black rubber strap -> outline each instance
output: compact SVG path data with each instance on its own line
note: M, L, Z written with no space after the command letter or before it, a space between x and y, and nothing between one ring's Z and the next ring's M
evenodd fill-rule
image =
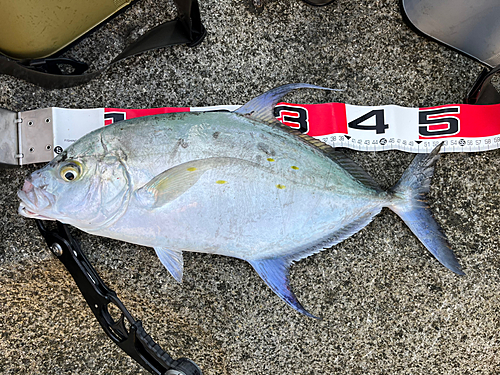
M96 318L109 338L131 357L152 374L159 375L167 374L190 375L202 375L202 372L196 364L187 358L182 358L175 360L158 345L145 331L140 320L135 320L125 307L114 291L107 286L83 253L79 245L70 234L66 225L57 221L57 230L48 230L42 221L36 220L39 229L51 250L65 266L70 273ZM117 318L112 316L109 309L110 304L122 314Z
M79 85L88 82L99 75L112 65L126 58L146 51L179 44L186 44L192 47L200 43L206 35L206 31L201 21L199 9L197 0L175 0L179 14L176 19L162 24L152 29L129 46L121 53L107 66L95 72L89 73L84 73L88 68L87 64L68 59L50 58L25 61L16 61L0 55L0 73L7 74L49 89L57 89ZM59 68L64 65L69 66L71 73L65 73Z

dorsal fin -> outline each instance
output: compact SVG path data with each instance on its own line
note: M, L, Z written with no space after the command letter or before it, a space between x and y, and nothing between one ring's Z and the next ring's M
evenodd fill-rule
M303 88L320 89L334 91L343 91L338 89L332 89L304 83L296 83L294 84L289 84L277 87L253 99L235 111L236 113L255 120L268 123L278 127L296 136L304 142L325 153L331 159L343 168L350 174L365 185L377 191L382 191L377 182L375 182L371 176L343 153L334 149L334 148L319 140L309 136L287 126L276 120L273 112L276 105L284 96L294 90Z
M318 89L334 91L343 91L338 89L332 89L305 83L296 83L294 84L289 84L280 86L270 90L259 96L253 99L235 111L234 112L247 117L263 122L274 123L276 120L273 113L275 105L287 94L294 90L304 88Z
M319 140L302 133L283 124L276 119L273 112L276 105L285 95L294 90L304 88L337 91L343 91L338 89L334 89L313 85L306 83L290 83L290 84L277 87L251 100L246 104L239 108L234 112L240 115L259 121L268 123L274 125L299 138L304 142L325 153L331 159L347 171L352 176L357 179L365 185L377 191L382 191L379 185L373 180L374 179L352 160L343 153L334 149L334 148Z

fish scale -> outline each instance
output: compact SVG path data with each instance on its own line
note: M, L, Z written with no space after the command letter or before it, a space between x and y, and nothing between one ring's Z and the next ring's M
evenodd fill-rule
M341 242L363 228L386 206L395 211L440 262L458 274L462 274L460 266L422 197L428 192L440 146L428 154L417 155L396 186L384 192L369 175L343 154L321 142L277 123L273 115L273 108L283 95L297 88L322 88L305 84L292 84L279 87L254 99L234 112L200 112L167 114L133 119L99 129L81 138L45 167L32 175L19 193L21 200L19 211L23 216L59 220L91 233L154 248L161 261L176 280L181 281L183 272L183 250L224 255L248 261L275 293L296 310L310 317L315 317L302 306L290 288L288 277L290 264ZM36 202L44 202L43 207L38 207Z

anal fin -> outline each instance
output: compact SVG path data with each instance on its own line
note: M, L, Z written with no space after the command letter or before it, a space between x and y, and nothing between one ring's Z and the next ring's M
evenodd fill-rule
M289 268L291 264L339 243L362 229L371 222L372 219L381 211L381 207L375 207L370 210L365 212L348 224L315 243L292 252L287 257L277 258L272 258L248 261L253 267L259 275L274 292L294 309L305 315L316 319L320 319L307 311L299 302L291 289L289 282Z
M304 248L304 249L293 252L288 259L293 262L299 261L323 250L338 244L358 232L369 224L377 214L381 211L381 207L376 207L364 213L349 223L312 245Z
M320 319L307 311L297 299L290 287L288 278L289 274L289 269L290 263L283 259L279 258L272 258L268 259L256 260L248 261L259 275L274 292L288 304L293 308L303 314L311 318Z

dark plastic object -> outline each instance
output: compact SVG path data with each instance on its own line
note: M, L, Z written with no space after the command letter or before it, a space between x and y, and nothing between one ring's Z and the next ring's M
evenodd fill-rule
M500 64L500 6L500 1L496 0L401 0L401 9L403 17L410 27L419 33L475 59L491 68Z
M162 375L168 372L178 375L202 375L202 372L196 364L187 358L173 359L145 332L141 321L134 319L117 296L115 292L107 286L85 256L77 242L71 236L66 225L57 221L57 230L50 231L44 225L42 221L36 220L38 228L52 251L65 266L73 278L89 306L105 332L112 341L147 370L153 374ZM107 307L111 304L122 312L119 319L115 320L111 315Z
M162 24L152 29L129 46L106 67L93 73L84 73L88 68L87 64L69 59L49 58L17 62L6 57L0 56L0 73L8 74L46 88L57 89L74 86L85 83L98 76L111 65L126 58L146 51L179 44L186 44L191 47L198 45L206 35L206 31L201 21L199 9L197 0L174 0L179 12L177 19ZM66 69L60 69L65 65ZM65 70L71 71L67 74Z
M500 65L490 70L485 68L480 74L477 79L464 101L467 104L500 104L500 95L496 89L491 82L494 75L500 71Z
M500 0L400 0L401 11L403 18L410 28L419 34L453 49L474 59L487 66L480 74L464 100L465 104L500 104L500 95L491 82L492 77L500 70L500 13Z
M305 2L310 5L317 6L324 6L332 3L335 0L302 0Z

